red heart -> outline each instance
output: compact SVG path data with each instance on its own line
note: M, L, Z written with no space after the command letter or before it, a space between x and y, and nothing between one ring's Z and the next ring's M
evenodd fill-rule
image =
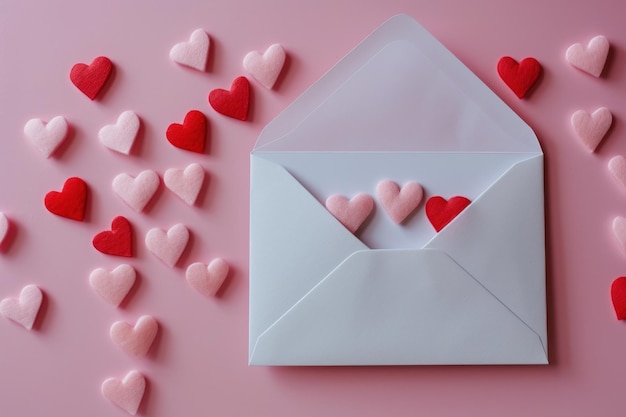
M612 301L618 320L622 320L626 319L626 277L619 277L612 282L611 289L611 295Z
M64 184L61 192L53 191L46 194L44 201L44 205L48 211L59 216L79 221L84 221L87 193L87 185L83 180L77 177L73 177L66 180Z
M170 124L166 132L166 137L171 144L181 149L199 153L204 153L205 139L207 127L206 119L203 113L197 110L191 110L186 115L182 124L174 123Z
M519 64L511 57L505 56L498 61L497 68L498 74L505 83L520 99L524 97L529 90L537 80L541 72L542 68L536 59L531 57L523 59Z
M231 85L231 90L215 89L210 92L208 98L210 104L217 112L230 117L244 121L246 120L249 106L250 86L248 78L241 76L235 79Z
M469 205L471 201L465 197L459 196L452 197L447 201L443 198L439 196L435 196L428 199L425 208L427 217L437 232L439 232Z
M108 78L112 70L112 64L109 58L101 56L94 59L90 65L79 63L73 66L70 73L70 79L75 86L88 97L93 101L100 91Z
M113 219L111 226L111 231L104 231L95 235L92 242L94 247L99 251L105 254L128 257L132 257L132 234L130 222L124 216L118 216Z

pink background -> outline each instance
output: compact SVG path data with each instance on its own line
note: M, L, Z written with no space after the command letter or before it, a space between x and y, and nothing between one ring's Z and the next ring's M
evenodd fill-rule
M0 157L0 209L12 219L16 232L9 247L0 254L0 298L16 295L26 283L36 283L47 293L37 329L30 332L6 320L0 320L0 414L10 416L113 416L125 414L100 396L100 383L109 376L121 377L133 368L145 374L150 384L139 414L149 416L343 416L420 415L439 416L624 415L623 375L626 371L626 326L616 320L608 295L611 281L626 271L625 255L615 242L609 227L614 216L626 214L626 192L611 179L605 165L614 154L625 154L626 29L622 23L626 8L622 1L398 0L373 1L319 0L315 2L232 0L190 1L0 1L0 115L2 138ZM535 129L546 155L549 327L550 366L322 368L251 368L247 367L249 153L262 127L383 21L397 13L406 13L417 19L511 106ZM111 180L119 173L153 169L162 176L167 167L183 167L198 161L211 175L198 206L190 208L162 186L146 213L136 214L111 192ZM242 122L219 115L208 106L205 98L212 88L227 88L235 77L243 74L242 57L250 50L262 50L277 41L287 49L290 58L275 90L267 91L254 80L250 121ZM87 283L90 271L97 267L113 268L123 261L136 267L140 281L125 307L117 310L96 296ZM148 357L136 360L117 348L108 337L108 328L116 320L134 321L142 314L153 314L161 324L160 334ZM42 207L43 196L71 176L81 176L91 188L87 220L82 224L53 216ZM49 118L63 114L72 126L71 136L56 157L46 160L24 141L22 128L30 117ZM535 56L544 66L543 76L528 100L519 101L502 83L494 70L498 58ZM210 122L210 148L204 156L173 148L164 138L165 129L191 109L203 110ZM144 249L143 238L151 227L167 228L180 221L191 229L192 241L176 269L165 266ZM74 62L89 62L97 55L108 55L115 64L114 78L100 100L92 103L72 86L67 75ZM571 131L568 118L577 109L591 110L604 105L613 111L615 124L596 154L588 154ZM586 42L595 34L605 34L613 46L603 78L596 79L571 68L564 60L565 49L574 42ZM208 262L218 255L228 260L234 270L218 298L205 298L187 286L183 269L193 261ZM97 131L128 109L136 111L144 124L132 156L117 155L98 144ZM99 254L90 244L93 234L108 228L114 215L124 215L134 224L136 257L129 260ZM195 28L204 28L213 39L208 73L181 68L167 58L170 46L185 39Z

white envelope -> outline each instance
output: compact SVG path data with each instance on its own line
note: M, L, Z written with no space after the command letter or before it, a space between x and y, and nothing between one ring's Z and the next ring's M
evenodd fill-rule
M264 129L251 155L250 296L249 361L250 365L389 365L414 364L547 364L543 174L543 154L534 133L514 112L427 31L407 15L394 16L369 36ZM463 195L473 202L437 234L426 217L423 202L403 226L392 223L378 202L371 219L355 237L325 209L324 200L336 192L349 197L361 191L374 195L377 182L384 179L420 182L426 197Z

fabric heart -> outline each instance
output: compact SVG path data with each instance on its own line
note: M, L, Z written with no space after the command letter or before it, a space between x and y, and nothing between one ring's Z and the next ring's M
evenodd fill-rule
M428 199L426 203L426 214L429 220L437 232L441 231L441 230L464 210L471 202L469 199L461 196L455 196L446 201L445 199L439 196L435 196Z
M62 116L56 116L46 124L40 119L35 118L28 121L24 127L24 133L29 142L41 153L48 159L64 140L68 132L68 125L66 119Z
M626 277L619 277L612 282L611 289L611 297L612 301L616 314L618 320L622 320L626 319Z
M92 242L95 249L105 254L110 255L128 257L132 257L132 231L130 222L122 216L118 216L113 219L111 226L111 231L104 231L95 235Z
M77 177L71 177L65 181L62 192L52 191L46 194L44 201L44 205L48 211L59 216L78 221L83 221L85 216L85 211L87 196L87 185L83 180Z
M18 299L12 298L6 298L0 302L0 315L9 319L21 325L28 330L32 329L43 300L43 292L35 285L27 285L22 289Z
M79 90L92 100L94 100L106 82L112 71L112 63L109 58L101 56L94 59L90 65L79 63L73 66L70 73L70 80Z
M203 113L197 110L191 110L186 115L182 125L175 123L170 124L166 132L166 136L169 142L176 147L193 152L204 153L205 140L207 128L207 122Z
M226 116L245 121L248 113L250 90L250 84L246 77L240 76L232 82L230 91L222 89L215 89L210 92L208 98L210 104L214 110Z
M179 169L172 168L167 170L164 175L164 180L165 186L173 192L189 205L193 205L196 200L204 182L205 174L204 170L198 163L192 163L186 167L184 171Z
M573 66L596 77L600 77L605 65L609 53L610 45L606 37L600 35L591 39L586 47L579 43L574 44L569 47L566 52L566 60Z
M105 146L110 149L126 155L129 154L138 133L140 126L140 118L132 111L124 111L118 118L116 124L112 125L107 125L101 128L98 135L100 142Z
M134 326L122 321L115 322L110 329L110 336L113 342L128 352L136 356L142 356L146 355L153 343L158 331L158 323L152 316L144 315L139 318Z
M138 410L144 395L146 384L145 377L138 372L133 370L128 373L122 381L116 378L110 378L104 381L101 388L102 394L105 398L130 414L135 415Z
M154 228L149 231L146 236L145 241L146 246L154 255L160 259L167 265L171 267L175 265L187 246L189 238L189 230L182 224L176 224L166 232L158 228Z
M498 74L505 83L516 95L520 99L524 97L537 80L541 72L541 66L537 60L531 57L523 59L519 64L511 57L505 56L498 61L497 68Z
M157 173L151 170L144 170L135 178L125 173L120 174L115 177L112 183L112 187L115 193L128 205L137 212L141 212L152 198L158 189L160 181Z
M622 248L626 251L626 219L620 216L614 218L612 225L613 233L618 242Z
M0 247L5 243L5 239L7 238L10 228L10 224L9 220L5 214L1 212L0 213Z
M343 225L351 232L355 233L370 214L374 207L374 199L369 195L364 193L360 193L349 200L343 196L338 194L328 197L325 204L328 211Z
M175 62L205 72L210 44L210 39L207 33L202 29L196 29L191 35L188 42L182 42L175 45L171 48L169 56Z
M123 264L110 271L99 267L90 273L89 280L91 286L104 300L117 307L126 297L136 281L136 273L133 267L127 264Z
M229 266L222 258L216 258L208 266L199 262L189 265L186 271L186 279L190 286L207 297L214 296L222 285L226 278L229 272Z
M626 187L626 160L622 155L617 155L610 159L608 166L608 170L613 176L622 186Z
M423 198L423 190L420 184L416 182L408 182L402 188L397 184L390 180L383 180L377 185L376 192L377 196L385 210L394 223L399 224L403 222L417 207Z
M266 88L271 89L275 83L283 67L286 58L286 54L283 48L280 44L272 44L262 55L256 51L249 52L244 58L243 63L244 68L258 81Z
M601 141L608 131L612 123L612 113L605 107L601 107L594 111L591 115L583 110L579 110L574 113L571 118L571 125L585 146L593 153Z

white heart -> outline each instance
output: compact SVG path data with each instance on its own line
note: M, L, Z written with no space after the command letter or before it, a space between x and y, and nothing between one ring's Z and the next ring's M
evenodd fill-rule
M184 170L171 168L166 171L164 175L164 180L165 186L173 192L189 205L193 205L196 200L204 182L205 174L204 170L198 163L192 163L185 168Z
M182 42L173 46L170 51L170 58L177 63L202 71L206 71L206 66L210 44L210 40L208 34L202 29L197 29L191 34L189 42Z
M116 124L112 125L107 125L101 128L98 134L101 143L108 148L117 152L128 155L137 136L140 126L140 118L132 111L124 111L118 118Z
M150 251L167 265L171 267L175 265L185 249L189 239L189 230L182 224L176 224L169 229L166 234L163 230L156 228L150 229L145 238L145 244Z
M276 81L283 67L286 57L286 53L280 44L273 44L267 49L263 55L255 51L249 52L244 58L243 65L246 70L266 88L271 89Z
M133 267L123 263L111 271L101 268L94 269L88 278L91 286L101 297L114 306L118 306L128 294L136 280L136 273Z
M113 191L126 203L137 212L141 212L154 195L158 188L160 180L157 173L151 170L143 171L135 178L125 173L120 174L115 177L112 184Z
M30 143L48 159L63 141L67 135L68 129L68 125L66 119L62 116L56 116L46 124L40 119L35 118L28 121L24 127L24 133Z
M6 298L0 302L0 315L12 320L21 325L26 329L31 330L33 326L43 300L43 292L35 285L26 285L21 291L19 298Z

